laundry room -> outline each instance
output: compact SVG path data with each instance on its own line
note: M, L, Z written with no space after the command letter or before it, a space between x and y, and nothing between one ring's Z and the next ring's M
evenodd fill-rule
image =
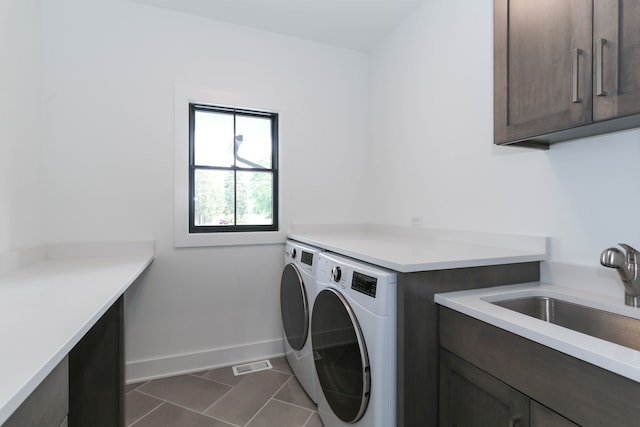
M218 369L269 359L274 379L269 397L282 393L235 420L214 412L214 401L237 387L230 378L199 394L212 397L198 405L175 402L173 416L185 408L198 416L232 425L259 425L261 409L284 415L283 405L291 403L300 427L321 425L319 407L284 396L291 373L283 330L281 283L289 241L397 273L397 333L386 337L395 351L393 369L398 405L384 409L408 427L424 416L419 400L437 393L437 369L432 386L417 391L410 378L417 361L411 356L430 342L437 346L437 330L416 328L416 336L407 336L408 324L421 308L410 304L454 288L434 287L429 297L419 293L425 269L489 268L507 259L527 266L522 270L482 270L475 287L466 276L454 276L466 289L555 278L555 264L583 267L590 273L574 276L607 282L615 301L624 301L626 291L615 269L600 265L601 251L619 243L640 247L640 222L628 217L640 209L636 186L640 178L640 130L631 128L583 136L542 148L494 144L494 1L385 0L373 6L367 2L316 2L303 6L293 1L51 0L3 0L0 4L0 94L0 289L9 277L39 259L58 259L71 253L132 256L123 265L123 277L105 299L112 305L124 293L117 316L122 316L122 380L128 386L183 375L195 383ZM212 230L194 233L189 227L189 103L277 115L271 166L275 210L270 229L220 231L228 220L216 217ZM0 426L63 359L59 346L46 366L11 390L0 387ZM143 418L170 400L148 384L147 392L139 391L140 412L126 418L128 425L145 426ZM349 416L356 426L382 427L386 424L368 424L371 410L379 410L375 393ZM358 297L372 292L371 274L352 266L348 288L358 281ZM35 311L33 330L52 328L51 316ZM27 354L0 354L7 367L14 358L26 362L36 351L26 346ZM22 337L21 320L5 316L7 331ZM421 247L416 238L453 242L445 247ZM61 313L81 300L66 292ZM348 424L332 415L322 419L327 426ZM102 305L88 315L94 320L109 311ZM500 249L479 254L465 245ZM632 17L638 2L623 1ZM338 289L340 278L324 287ZM42 292L49 300L60 296ZM575 424L579 421L557 409Z

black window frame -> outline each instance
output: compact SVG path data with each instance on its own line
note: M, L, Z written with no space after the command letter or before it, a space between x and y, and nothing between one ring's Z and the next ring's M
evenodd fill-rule
M279 204L278 143L278 127L279 117L278 113L195 103L189 102L189 233L199 234L204 233L251 232L262 232L279 231L279 215L278 208ZM271 168L262 168L241 167L237 166L237 150L234 149L234 164L228 167L199 165L195 164L195 152L194 148L195 138L195 111L208 111L232 114L234 119L234 135L236 134L235 130L236 116L244 116L266 118L271 119L271 142L272 146L271 157ZM195 176L196 170L213 170L230 171L234 173L234 225L195 225ZM253 172L271 173L273 177L272 202L272 224L260 225L253 224L249 225L243 224L237 224L237 181L236 176L238 172ZM234 136L234 147L237 141Z

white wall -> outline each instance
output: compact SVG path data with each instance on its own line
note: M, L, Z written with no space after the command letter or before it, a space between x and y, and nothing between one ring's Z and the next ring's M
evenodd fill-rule
M255 357L255 351L282 351L279 303L279 284L283 253L283 245L224 247L174 250L173 246L173 94L175 85L240 94L242 98L253 97L261 105L273 105L280 110L281 140L281 206L285 231L290 223L353 222L362 220L366 170L364 154L368 111L367 55L119 0L44 0L45 80L45 198L48 219L46 240L155 239L157 257L150 269L127 297L126 361L130 363L130 378L210 364L228 363ZM158 358L166 360L147 364L137 362ZM241 346L258 342L253 350Z
M8 250L38 245L42 243L42 230L43 216L41 200L41 160L40 137L42 79L40 66L41 60L41 44L40 5L38 0L0 0L0 117L0 252Z
M127 360L138 377L261 356L280 347L278 292L282 245L173 249L173 91L175 84L248 95L276 104L281 110L283 228L292 223L373 222L407 225L411 216L422 215L425 226L433 227L551 235L553 259L594 265L602 248L622 240L640 246L637 191L640 130L634 130L555 146L546 152L492 146L492 0L428 1L373 52L371 56L117 0L43 0L42 28L38 25L40 0L0 1L0 46L8 67L0 67L0 113L6 118L0 130L0 250L39 243L78 240L156 239L157 260L127 297ZM44 86L40 87L41 57Z
M371 210L370 221L408 225L412 215L421 215L425 225L429 227L551 235L551 256L556 260L597 266L600 252L606 247L623 241L640 247L640 223L635 218L640 209L637 185L640 180L640 129L555 145L547 152L493 146L493 2L489 0L464 0L456 2L427 1L372 53L370 73L371 97L370 192L377 197L376 208Z

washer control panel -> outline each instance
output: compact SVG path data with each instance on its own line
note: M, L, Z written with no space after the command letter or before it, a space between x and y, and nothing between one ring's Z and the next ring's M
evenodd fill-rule
M314 254L310 252L306 251L303 250L302 252L300 261L305 264L311 266L313 266L313 260Z
M371 297L376 298L377 278L366 275L357 271L354 271L351 285L351 289L355 290Z
M397 276L396 272L377 266L328 252L322 252L317 259L317 292L325 288L332 288L338 291L347 298L350 304L356 304L363 309L381 316L387 316L395 309L397 298L396 294L397 282Z

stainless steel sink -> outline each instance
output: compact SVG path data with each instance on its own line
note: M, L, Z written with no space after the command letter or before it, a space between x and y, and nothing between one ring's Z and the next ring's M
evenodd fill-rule
M492 303L499 306L554 324L585 334L640 351L640 319L633 318L554 298L539 296L532 296L523 298L494 301Z

